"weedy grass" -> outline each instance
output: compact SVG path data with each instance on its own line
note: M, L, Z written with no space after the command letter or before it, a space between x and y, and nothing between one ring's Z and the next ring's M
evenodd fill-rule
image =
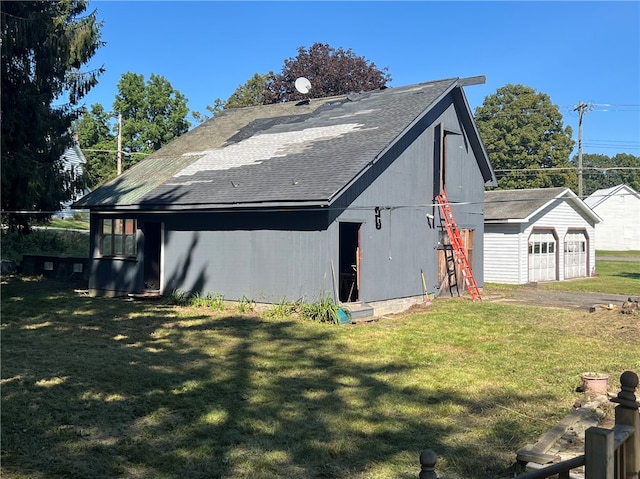
M415 478L419 471L418 455L428 447L439 453L438 475L450 478L510 478L516 450L554 425L572 409L581 371L602 371L615 378L626 369L640 370L640 336L625 334L626 317L460 299L435 300L430 307L366 324L343 326L276 315L240 314L235 304L219 311L211 308L89 297L69 283L15 276L2 280L2 456L2 478L278 478L323 477L358 479L373 478Z

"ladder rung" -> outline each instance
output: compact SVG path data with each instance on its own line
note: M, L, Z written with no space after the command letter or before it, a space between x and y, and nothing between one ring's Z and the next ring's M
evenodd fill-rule
M449 203L444 192L436 196L445 224L446 229L450 239L453 252L453 259L455 264L460 264L463 277L469 291L470 296L474 299L481 299L480 295L473 273L466 256L463 243ZM447 267L450 284L450 291L453 286L451 283L451 276L455 277L455 269L452 271ZM452 262L447 257L447 265ZM455 287L457 288L457 277Z

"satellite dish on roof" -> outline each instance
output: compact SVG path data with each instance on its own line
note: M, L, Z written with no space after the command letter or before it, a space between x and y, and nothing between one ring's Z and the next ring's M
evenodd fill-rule
M294 84L297 91L303 94L307 94L311 89L311 84L309 80L304 77L300 77L295 80L295 84Z

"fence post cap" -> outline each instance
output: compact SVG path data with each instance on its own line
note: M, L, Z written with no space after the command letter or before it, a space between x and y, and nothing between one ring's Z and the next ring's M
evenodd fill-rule
M611 402L617 403L626 408L634 409L638 409L640 405L636 400L635 391L638 385L639 381L638 375L632 371L624 371L620 377L621 389L617 396L611 399Z
M435 452L430 449L426 449L421 453L419 458L421 466L421 471L419 475L419 479L437 479L437 476L435 472L435 466L437 462L437 456Z

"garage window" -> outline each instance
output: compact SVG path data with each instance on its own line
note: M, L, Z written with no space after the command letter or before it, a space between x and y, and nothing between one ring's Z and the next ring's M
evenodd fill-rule
M131 257L136 257L136 221L132 219L126 219L119 218L115 219L100 219L99 249L101 256L106 257L120 256Z

